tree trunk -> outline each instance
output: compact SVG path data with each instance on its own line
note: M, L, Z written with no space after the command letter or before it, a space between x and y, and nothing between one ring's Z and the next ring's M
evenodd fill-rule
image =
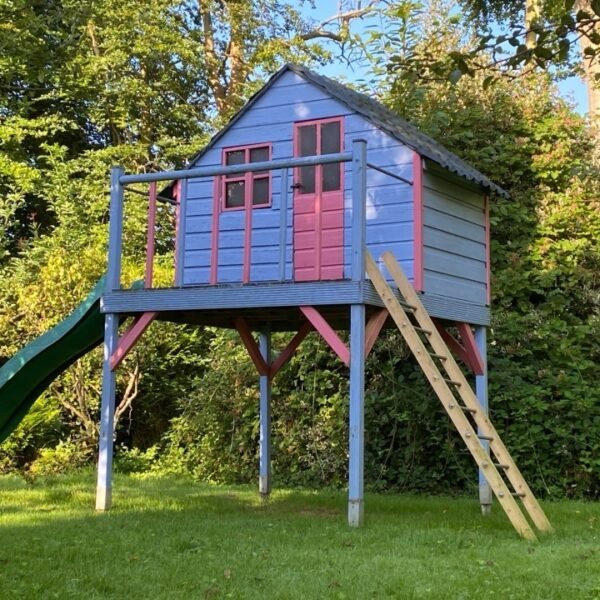
M535 48L537 39L537 34L535 30L536 26L540 23L542 15L542 4L541 0L526 0L525 9L525 18L526 38L525 42L528 49L532 49Z
M585 48L592 48L597 51L600 51L600 46L590 41L589 37L585 36L580 38L580 46L582 55L583 69L584 73L583 78L586 85L588 98L588 114L593 123L597 120L600 115L600 57L592 56L591 58L585 55ZM582 10L592 15L594 14L590 4L590 0L577 0L575 7L576 11ZM600 33L600 27L597 23L589 33Z

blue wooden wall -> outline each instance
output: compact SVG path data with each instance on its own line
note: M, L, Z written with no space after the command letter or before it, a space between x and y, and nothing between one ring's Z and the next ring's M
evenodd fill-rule
M424 280L424 292L482 305L487 304L486 291L486 242L484 197L482 192L469 186L450 176L444 176L443 171L427 161L424 177L423 250Z
M272 159L292 158L293 154L293 124L297 121L344 115L345 149L350 151L353 139L360 138L367 140L369 161L412 180L412 151L296 74L286 71L271 87L193 166L220 166L223 148L247 144L272 143ZM368 175L367 220L367 244L376 258L384 250L392 250L411 279L413 274L413 232L412 187L375 171L370 170ZM188 197L185 218L184 286L209 283L212 216L212 181L191 180L188 189ZM273 171L271 184L272 207L254 209L253 217L251 282L278 279L279 235L281 197L280 172ZM218 283L240 282L242 278L244 231L244 211L229 211L220 213ZM347 163L345 179L345 194L344 275L350 277L351 215L352 176ZM292 280L292 192L289 190L288 203L286 258L286 279ZM290 171L289 184L293 182Z

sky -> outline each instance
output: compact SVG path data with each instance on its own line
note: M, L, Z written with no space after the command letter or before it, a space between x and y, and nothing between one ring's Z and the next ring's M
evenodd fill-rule
M561 95L572 101L577 111L581 114L586 114L588 105L586 88L582 80L577 77L571 77L560 82L558 85ZM321 22L337 13L338 0L316 0L314 9L305 4L303 11L307 16L317 21ZM352 81L360 78L366 75L366 70L357 66L354 70L349 69L346 64L336 63L321 69L321 71L324 75L332 77L343 77ZM354 23L354 31L360 32L362 27L366 26L366 20Z

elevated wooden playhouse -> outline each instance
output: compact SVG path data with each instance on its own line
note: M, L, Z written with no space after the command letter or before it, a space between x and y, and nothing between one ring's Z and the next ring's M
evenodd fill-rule
M372 99L297 65L283 67L183 170L130 176L117 167L112 171L108 283L100 305L105 315L105 343L97 508L104 511L111 503L112 435L116 368L153 319L236 328L258 371L260 383L260 435L259 492L265 496L271 491L270 382L310 331L315 329L350 369L349 476L348 522L355 526L363 521L364 361L383 326L397 325L479 466L481 507L487 511L494 493L518 532L526 538L536 537L526 515L539 530L551 530L548 521L487 417L486 328L490 321L489 195L505 194L493 182ZM122 289L120 282L123 204L127 184L150 183L147 272L145 289ZM171 288L152 288L152 263L158 182L167 182L177 211L175 283ZM287 349L274 359L269 339L272 331L295 331ZM451 351L475 373L475 393L464 377ZM118 323L125 316L134 317L133 325L119 337ZM349 348L335 330L350 330ZM459 339L448 334L448 325L460 333Z

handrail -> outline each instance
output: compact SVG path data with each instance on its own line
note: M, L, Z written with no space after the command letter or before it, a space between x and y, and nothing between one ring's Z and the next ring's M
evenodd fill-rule
M403 182L409 185L413 185L415 183L407 179L388 170L381 167L377 166L372 163L367 163L367 166L385 175L393 178Z
M275 160L252 163L247 163L225 167L199 168L138 174L121 175L118 182L122 185L134 183L146 183L160 181L170 181L191 178L211 177L261 171L269 171L284 168L309 166L334 163L351 162L353 156L351 152Z
M176 201L155 194L154 199L175 204L177 211L176 221L178 225L185 221L186 197L185 189L190 178L210 178L252 172L282 170L282 213L280 221L279 278L285 280L285 262L287 238L287 217L288 169L327 164L352 162L353 184L352 205L357 225L353 228L352 243L352 279L359 280L364 277L364 255L366 195L366 141L353 139L353 151L332 154L282 159L222 167L196 168L140 174L126 174L121 167L113 167L111 171L111 205L109 241L109 264L107 282L107 290L120 289L122 238L123 201L125 190L140 194L135 188L126 188L127 184L182 181L182 188ZM184 237L184 227L178 227L176 231L175 271L176 275L175 286L183 286Z

